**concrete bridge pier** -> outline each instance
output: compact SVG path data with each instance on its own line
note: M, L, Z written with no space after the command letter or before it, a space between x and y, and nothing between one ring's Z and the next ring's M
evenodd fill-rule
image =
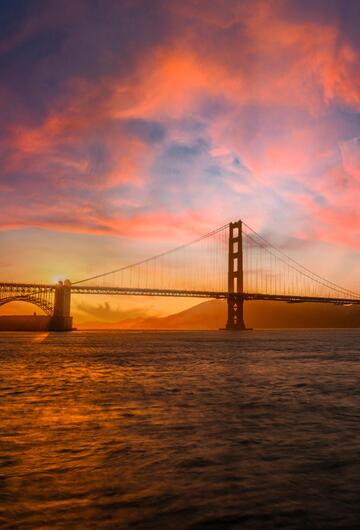
M55 291L55 295L54 312L50 322L50 331L68 331L72 330L72 317L70 316L71 298L71 283L68 279L63 282L59 281L56 286Z
M227 299L228 309L228 318L226 326L226 329L235 331L238 330L245 330L247 329L244 321L243 300L241 297L234 296Z

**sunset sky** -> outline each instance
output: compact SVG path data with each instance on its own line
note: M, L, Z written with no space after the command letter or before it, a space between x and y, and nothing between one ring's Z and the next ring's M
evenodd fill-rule
M180 244L239 217L307 267L345 286L359 290L360 226L360 5L359 0L121 0L115 1L75 0L2 0L0 4L0 115L0 280L49 282L68 277L73 281L130 263ZM136 315L143 309L150 313L166 312L188 306L190 301L109 299L76 300L73 311L83 319L123 317L124 305Z

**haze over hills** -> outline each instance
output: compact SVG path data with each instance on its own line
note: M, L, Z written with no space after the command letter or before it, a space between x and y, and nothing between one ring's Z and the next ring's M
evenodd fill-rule
M258 328L331 328L336 327L343 328L360 327L360 306L341 306L326 304L291 304L267 301L265 302L245 302L245 319L247 327ZM117 322L110 322L90 321L77 324L79 329L153 329L168 330L172 329L189 330L209 330L223 328L226 322L227 312L226 302L222 300L212 300L203 302L184 311L164 317L133 318Z

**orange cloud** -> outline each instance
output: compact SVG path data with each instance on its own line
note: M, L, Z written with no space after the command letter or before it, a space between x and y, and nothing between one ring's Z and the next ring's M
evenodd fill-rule
M214 215L244 215L249 197L271 192L292 201L326 225L336 223L348 230L357 219L344 213L346 201L354 208L354 194L333 193L328 184L359 179L358 155L352 143L340 143L344 171L332 175L329 169L338 149L337 141L329 139L324 124L314 127L337 101L359 110L360 101L359 53L331 22L320 24L310 19L292 19L287 16L284 1L257 2L212 3L206 9L195 3L168 2L165 10L174 23L173 36L148 49L144 48L126 73L114 71L91 80L77 79L66 80L64 94L55 101L51 111L38 125L13 125L3 143L7 151L3 171L35 175L41 182L24 185L26 200L2 215L2 229L31 225L78 232L126 234L135 237L164 235L170 228L188 231L193 221L196 227L209 226ZM159 120L167 130L166 142L188 145L197 140L196 134L182 128L182 120L198 120L207 144L208 164L213 173L193 163L173 175L158 176L159 160L166 150L166 145L147 142L123 128L122 124L129 120ZM303 190L290 192L283 185L307 187L307 193L322 194L330 206L318 206L313 198L302 202ZM56 205L47 205L40 186L49 186L56 197ZM194 194L206 197L200 213L194 213L199 203L192 198ZM254 212L250 221L266 222L266 214ZM164 194L172 197L159 204L154 200L165 188ZM232 165L237 156L246 169L235 171ZM101 142L104 153L92 155L92 147ZM212 173L220 174L218 188L212 186ZM29 210L29 197L37 205ZM123 188L135 189L129 197ZM12 189L6 182L4 190Z

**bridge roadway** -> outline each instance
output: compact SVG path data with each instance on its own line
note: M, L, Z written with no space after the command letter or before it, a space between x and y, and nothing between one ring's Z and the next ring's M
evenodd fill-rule
M149 296L183 297L223 299L234 298L245 300L262 301L281 301L289 303L303 303L307 302L316 303L329 303L343 305L360 305L360 299L293 295L254 293L233 293L225 291L187 290L135 288L96 286L72 284L71 287L71 294L114 295ZM52 291L56 290L56 284L39 284L17 283L0 283L0 291L5 292L19 293L23 295L27 292L35 291L39 292Z

